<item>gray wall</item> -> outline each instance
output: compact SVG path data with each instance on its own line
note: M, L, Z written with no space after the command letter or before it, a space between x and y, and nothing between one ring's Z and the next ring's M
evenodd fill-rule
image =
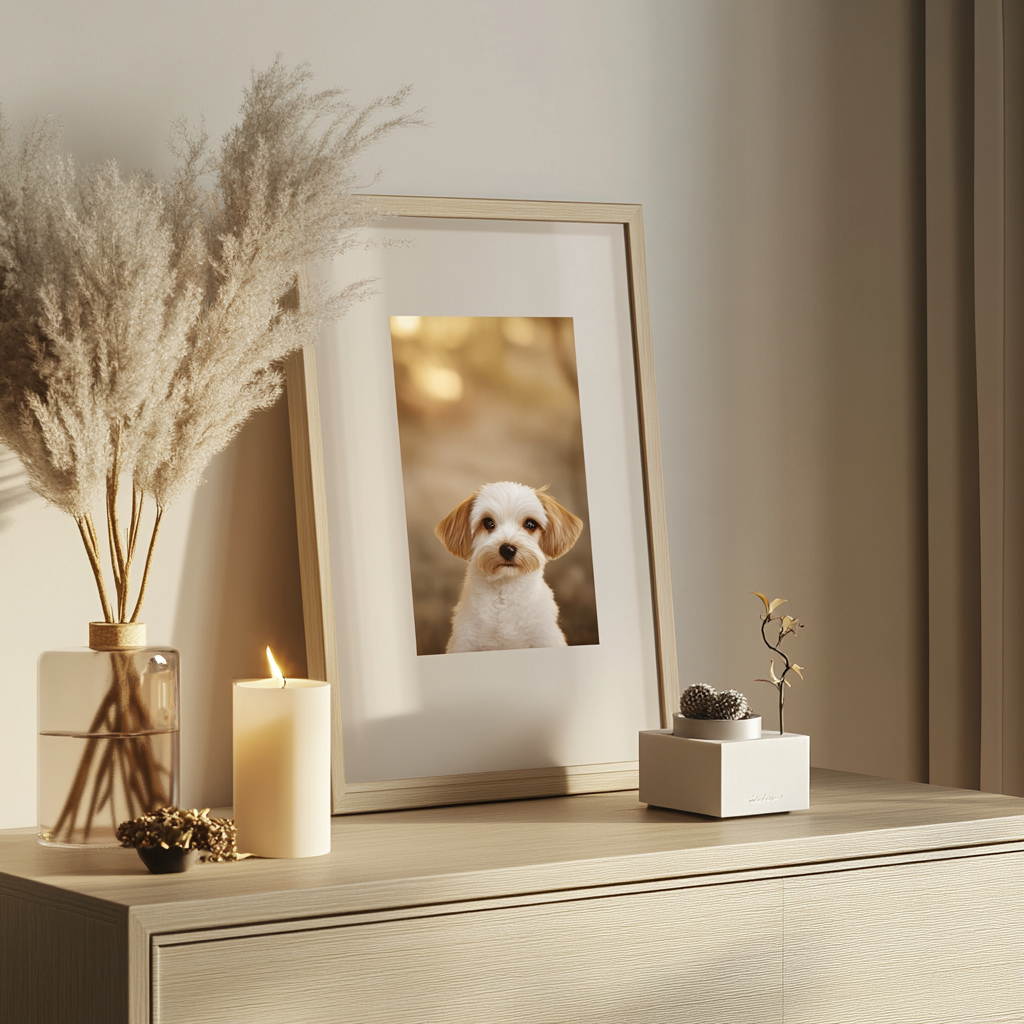
M280 3L182 0L175 4L39 2L5 7L0 38L0 101L15 122L55 113L67 121L67 147L84 161L106 158L167 173L167 125L178 114L203 115L214 137L231 122L250 67L309 58L322 85L343 84L361 101L410 81L433 126L396 137L372 155L386 169L379 191L413 194L638 202L644 207L682 681L744 689L766 713L774 691L751 680L765 672L753 589L784 597L808 626L794 644L808 677L791 691L787 726L811 734L816 765L914 779L927 777L927 654L921 161L920 30L912 3L893 0L553 0L506 3L394 0ZM230 679L261 672L260 651L268 641L295 665L303 650L285 413L263 413L210 468L206 485L168 514L146 613L152 638L173 642L184 655L183 803L192 807L230 802ZM82 644L97 602L73 523L21 492L10 460L0 457L0 786L0 828L34 822L34 672L40 650Z

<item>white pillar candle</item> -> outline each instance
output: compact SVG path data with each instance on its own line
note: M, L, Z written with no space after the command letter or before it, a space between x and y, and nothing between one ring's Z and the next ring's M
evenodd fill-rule
M233 798L238 850L265 857L286 858L316 857L331 851L330 736L330 688L327 682L288 678L282 687L282 679L236 680L233 689Z

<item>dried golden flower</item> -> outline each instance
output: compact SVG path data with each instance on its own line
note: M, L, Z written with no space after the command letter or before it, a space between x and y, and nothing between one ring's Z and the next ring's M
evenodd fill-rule
M765 594L751 591L752 595L761 599L765 607L765 614L760 616L762 622L761 633L765 645L781 659L784 668L780 677L775 671L775 659L770 659L770 679L760 678L754 681L769 683L775 687L778 692L779 704L779 732L784 734L784 717L785 687L793 686L786 677L792 670L803 680L804 667L791 661L781 649L782 643L787 636L795 634L806 625L798 619L787 614L779 616L773 614L776 608L788 601L783 598L768 599ZM778 622L778 633L774 643L769 640L766 631L768 625L773 622Z
M185 850L194 849L205 852L200 859L211 862L235 861L247 858L250 854L238 852L236 845L236 829L233 821L209 816L209 808L186 810L170 807L143 814L117 826L116 835L122 846L132 848L172 847L177 846Z

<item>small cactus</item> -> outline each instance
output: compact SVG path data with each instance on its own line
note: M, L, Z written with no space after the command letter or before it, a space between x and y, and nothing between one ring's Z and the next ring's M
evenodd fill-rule
M744 695L734 690L728 690L720 693L706 683L698 683L689 687L683 692L680 702L680 710L684 717L693 719L714 720L738 720L752 717L748 702Z
M717 696L717 692L711 687L704 683L697 683L687 688L683 693L680 700L680 711L685 717L699 719L709 718L708 712L711 703Z
M727 690L718 694L710 709L714 713L709 716L719 720L739 720L749 716L749 705L746 697L742 694L735 690Z

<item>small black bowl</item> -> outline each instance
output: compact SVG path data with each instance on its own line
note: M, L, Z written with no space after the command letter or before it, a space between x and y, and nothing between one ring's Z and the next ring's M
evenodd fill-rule
M155 874L176 873L187 871L195 862L198 856L198 850L193 848L187 850L177 846L167 847L158 846L154 847L137 847L137 853L150 872Z

